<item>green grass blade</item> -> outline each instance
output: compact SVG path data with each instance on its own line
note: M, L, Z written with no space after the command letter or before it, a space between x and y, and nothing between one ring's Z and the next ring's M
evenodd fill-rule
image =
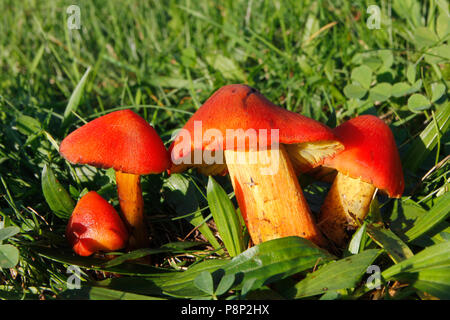
M396 276L396 279L402 282L410 283L412 286L420 291L425 292L443 300L450 300L450 266L444 266L435 268L423 270L419 272L415 273L406 273Z
M402 273L409 272L418 272L426 269L445 266L450 267L450 241L446 241L426 248L409 259L405 260L398 264L394 265L382 272L383 279L389 280L393 278Z
M442 299L449 299L450 295L450 241L446 241L426 248L412 257L387 269L382 273L382 277L386 280L397 280L409 283L418 290L423 291Z
M176 210L177 214L182 215L189 213L193 213L185 217L186 220L199 230L215 249L220 249L216 252L219 254L224 254L222 247L207 224L205 223L205 219L199 207L198 201L193 183L180 174L172 174L165 182L165 186L171 191L166 193L166 199Z
M244 250L245 246L243 242L243 227L232 203L228 196L221 186L210 176L207 187L207 196L208 204L222 240L231 257L237 256L239 254Z
M408 230L405 234L409 242L413 241L433 228L446 219L450 216L450 192L446 192L442 197L438 199L437 203L432 207L430 211L419 217L412 228Z
M39 255L54 261L69 265L75 265L85 269L102 271L132 276L159 276L163 275L167 272L161 269L146 265L129 263L124 263L118 266L105 267L105 259L90 257L83 257L75 255L64 250L39 247L34 247L29 249L31 250Z
M86 84L88 76L91 70L91 67L88 67L88 68L82 77L72 93L64 112L64 119L61 127L65 127L72 112L75 112L78 107L81 100L82 95L84 91L84 88Z

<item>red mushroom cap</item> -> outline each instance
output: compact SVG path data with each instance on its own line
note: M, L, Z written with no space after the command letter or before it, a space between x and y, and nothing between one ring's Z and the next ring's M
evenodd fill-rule
M376 187L384 191L391 197L401 197L404 189L404 180L400 158L394 137L389 127L383 121L376 117L371 115L362 115L345 122L334 129L335 134L340 138L346 149L332 157L325 159L324 166L333 168L353 178L359 178L364 181L372 184Z
M153 127L137 114L130 110L120 110L108 114L98 118L86 124L69 134L62 142L60 146L60 154L70 162L78 164L87 164L102 168L113 168L117 171L140 175L154 173L160 173L166 170L169 164L169 157L166 149L161 139Z
M215 129L222 134L223 139L201 139L201 150L227 150L226 133L227 129L246 131L252 129L257 133L261 130L267 130L267 140L258 141L258 147L264 147L272 145L270 130L279 129L279 143L286 144L297 144L306 142L329 141L334 141L342 147L330 128L319 122L299 114L289 111L274 104L256 90L246 85L235 84L225 86L216 91L195 113L188 121L183 128L189 132L192 138L189 153L195 150L194 127L196 121L201 121L201 138L207 129ZM179 134L169 148L173 161L189 156L183 153L181 148L179 154L174 154L173 149L180 143L186 143ZM236 141L234 142L234 150L238 150ZM249 145L247 140L244 147L248 150ZM175 168L173 164L170 171L176 172Z
M120 217L116 211L110 204L94 191L90 191L79 200L73 212L66 228L66 237L75 252L82 256L88 256L98 251L111 251L118 250L124 247L128 240L128 233L126 228Z

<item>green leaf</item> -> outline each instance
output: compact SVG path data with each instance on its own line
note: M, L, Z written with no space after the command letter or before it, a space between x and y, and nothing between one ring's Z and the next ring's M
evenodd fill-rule
M419 217L412 228L408 230L405 234L409 242L413 241L446 219L450 216L450 192L447 192L440 198L430 211Z
M73 91L65 110L64 113L63 118L64 116L63 125L62 124L63 128L67 122L68 119L72 112L75 112L78 107L80 101L82 96L87 79L91 69L91 67L88 67L88 68Z
M213 217L222 240L231 257L237 256L239 254L244 250L245 246L243 242L243 227L232 203L228 196L221 186L210 176L207 187L207 200Z
M53 172L49 166L45 165L42 172L42 190L47 203L54 214L60 218L65 219L69 219L74 208L74 203L72 199L68 193L63 187L57 180Z
M418 91L422 88L422 79L417 80L415 83L414 82L411 86L408 92L407 93L407 94L411 94Z
M441 83L436 83L438 84L434 84L431 86L432 94L431 102L435 102L441 98L444 94L446 90L446 89L445 85Z
M10 227L2 228L0 230L0 241L2 241L11 237L20 232L20 228L19 228L15 226L8 226Z
M189 47L182 50L181 60L184 66L191 68L195 68L198 58L197 58L195 50L193 47Z
M382 58L376 55L370 55L370 56L363 58L362 64L365 66L369 67L373 72L377 71L379 68L383 66L383 62Z
M262 287L263 288L253 290L246 294L245 299L248 300L284 300L284 297L281 295L276 291L266 286Z
M337 291L328 291L323 294L319 299L320 300L335 300L339 298L340 298L341 295L339 290L335 290Z
M392 88L391 92L392 96L396 97L400 97L406 95L409 91L411 87L408 83L404 82L398 82L393 85Z
M198 275L205 271L211 273L218 270L223 268L229 261L228 259L215 259L213 260L207 260L190 267L187 271L173 273L171 276L166 278L160 285L161 289L164 293L175 297L186 298L205 296L205 292L201 290L194 285L194 281Z
M19 250L15 247L13 245L7 244L3 244L5 245L0 245L0 268L14 268L17 264L19 260Z
M177 251L181 252L185 250L196 246L202 245L206 244L204 242L196 241L174 241L176 242L171 242L163 244L160 248L168 251L177 252Z
M262 285L266 285L277 280L283 279L296 273L303 271L335 258L324 250L319 248L306 239L298 237L283 237L285 238L276 239L264 242L247 250L240 255L236 257L223 268L228 273L243 274L243 282L253 282L252 287L254 288Z
M431 107L431 103L428 99L428 98L423 95L419 94L413 94L408 100L408 108L413 112L417 113L430 108Z
M387 68L391 67L394 61L394 57L391 50L379 50L378 53L379 57L382 59L384 68Z
M399 234L404 234L408 229L412 227L414 222L422 215L426 213L426 210L421 206L412 200L406 197L402 197L404 198L394 200L394 205L392 210L389 216L384 217L386 221L390 221L390 229Z
M41 130L41 125L39 121L29 116L24 115L20 115L16 120L16 126L19 132L25 135L29 136L38 132Z
M405 282L410 283L414 287L419 290L430 294L440 299L446 300L450 299L450 266L442 266L440 267L423 270L419 272L413 273L404 273L396 276L396 279Z
M365 89L359 85L357 84L349 84L344 87L344 94L349 98L358 99L362 99L360 98L364 97L367 92L367 89Z
M359 83L363 88L368 89L370 88L370 85L372 81L372 69L367 66L363 65L353 69L351 75L351 79Z
M364 221L363 225L360 227L358 229L353 235L351 240L348 246L348 250L351 254L355 254L359 253L364 234L365 234L367 225L366 221Z
M449 18L447 13L441 12L438 17L436 23L436 30L437 34L440 39L444 39L450 32L450 23Z
M420 236L416 239L412 241L412 244L419 246L423 248L439 243L447 241L450 241L450 224L445 221L441 221L441 223L437 225L433 228L424 234Z
M194 284L197 288L206 293L209 295L213 295L214 293L214 283L213 278L210 272L206 271L202 271L194 280Z
M302 298L316 295L331 291L342 289L355 288L363 275L376 258L380 251L376 249L371 249L355 255L336 261L327 264L316 271L308 274L305 279L302 280L293 287L287 290L284 294L289 298Z
M233 60L220 54L211 54L206 57L207 62L215 69L220 72L225 79L232 80L238 80L242 82L246 80L245 74Z
M333 81L334 77L335 61L332 59L328 59L324 65L324 69L325 75L326 75L328 80L331 82Z
M392 3L392 7L399 16L411 23L413 27L416 27L422 25L421 19L423 16L421 13L421 6L419 1L415 0L397 0Z
M448 63L448 60L450 60L450 45L448 44L443 44L441 45L435 46L429 49L425 54L425 58L424 58L427 63L433 64Z
M232 287L236 280L236 278L235 274L229 274L227 275L226 275L221 278L219 283L215 291L215 294L218 296L222 295L229 291Z
M222 269L223 279L228 276L235 276L236 285L240 284L245 285L248 290L255 289L281 279L284 279L296 273L309 269L335 258L324 250L319 248L307 240L299 237L286 237L278 239L267 241L248 249L231 260L208 260L191 267L186 271L175 274L167 279L161 286L162 290L167 294L183 298L200 296L205 293L193 285L193 281L201 272L206 271L212 274ZM219 288L215 291L219 292Z
M385 280L395 279L399 274L406 273L412 273L443 266L450 267L450 242L446 241L426 248L412 257L399 263L394 265L382 272L382 275Z
M437 36L430 28L424 27L419 27L414 30L414 39L416 46L420 49L425 47L428 46L434 45L439 40Z
M369 99L372 101L377 101L382 102L387 100L390 98L392 89L392 85L389 83L384 82L376 85L372 88L370 89L369 94Z
M416 65L414 64L409 64L407 68L406 75L407 79L411 85L415 83L416 75Z
M380 226L374 225L372 224L367 226L367 231L370 237L378 244L383 248L392 260L396 263L400 262L413 256L413 253L409 247L396 235L391 231Z

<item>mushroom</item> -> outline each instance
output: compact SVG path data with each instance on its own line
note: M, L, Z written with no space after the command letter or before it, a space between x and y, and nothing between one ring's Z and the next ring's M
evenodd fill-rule
M389 127L380 119L371 115L362 115L345 122L333 130L345 147L345 150L332 157L325 159L323 167L337 169L337 174L321 208L318 221L318 225L327 237L340 247L345 245L347 238L346 230L353 229L366 217L377 188L386 193L392 198L400 198L404 189L404 180L400 158L393 135Z
M87 256L99 251L112 251L124 248L128 240L128 233L124 224L119 215L114 208L95 191L90 191L79 200L69 220L66 230L66 237L73 249L78 255Z
M166 170L169 164L169 157L166 149L161 139L153 127L137 114L130 110L120 110L102 116L86 124L69 134L62 142L60 146L60 154L71 163L78 164L87 164L101 168L113 168L116 172L116 180L120 207L126 224L130 232L129 249L147 247L149 240L144 220L143 210L144 206L140 181L140 175L156 173L160 173Z
M294 172L293 165L297 167L309 167L319 165L324 158L333 154L343 147L328 127L314 120L275 105L257 91L249 86L236 84L222 87L211 96L195 113L180 131L169 148L172 163L168 173L179 172L195 166L200 172L208 175L229 173L239 207L254 244L276 238L295 235L308 239L321 246L325 246L326 242L316 225Z

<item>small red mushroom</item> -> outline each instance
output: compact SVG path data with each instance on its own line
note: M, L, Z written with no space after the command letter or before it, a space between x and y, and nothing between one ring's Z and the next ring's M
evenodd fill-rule
M69 220L66 230L66 237L73 249L75 253L81 256L88 256L99 251L112 251L121 249L125 247L128 240L128 233L126 228L118 213L110 204L94 191L90 191L79 200Z
M380 119L371 115L362 115L345 122L333 130L345 147L345 150L324 160L323 168L334 168L338 172L330 190L321 208L318 224L323 232L336 244L341 247L345 245L347 238L346 230L355 228L366 216L377 188L392 198L400 198L404 189L404 180L400 158L393 135L389 127Z
M69 134L62 142L59 150L61 155L71 163L80 164L87 164L101 168L113 168L116 172L116 178L120 207L126 223L130 231L129 249L147 247L149 240L143 214L143 200L140 182L140 175L164 172L169 166L169 157L167 151L161 139L153 127L137 114L130 110L122 110L113 112L98 118L88 123Z
M328 127L314 120L275 105L256 90L248 86L236 84L222 87L211 96L191 117L175 139L170 148L172 164L168 172L180 172L191 167L197 167L203 174L219 174L229 172L239 206L253 242L257 244L271 239L289 236L299 236L308 239L324 247L325 242L310 212L294 171L294 167L313 167L321 164L324 158L340 150L342 146ZM195 156L203 154L210 154L214 161L209 163L204 161L195 162ZM270 167L277 168L270 174ZM272 136L273 131L278 135ZM260 169L269 169L264 172Z

